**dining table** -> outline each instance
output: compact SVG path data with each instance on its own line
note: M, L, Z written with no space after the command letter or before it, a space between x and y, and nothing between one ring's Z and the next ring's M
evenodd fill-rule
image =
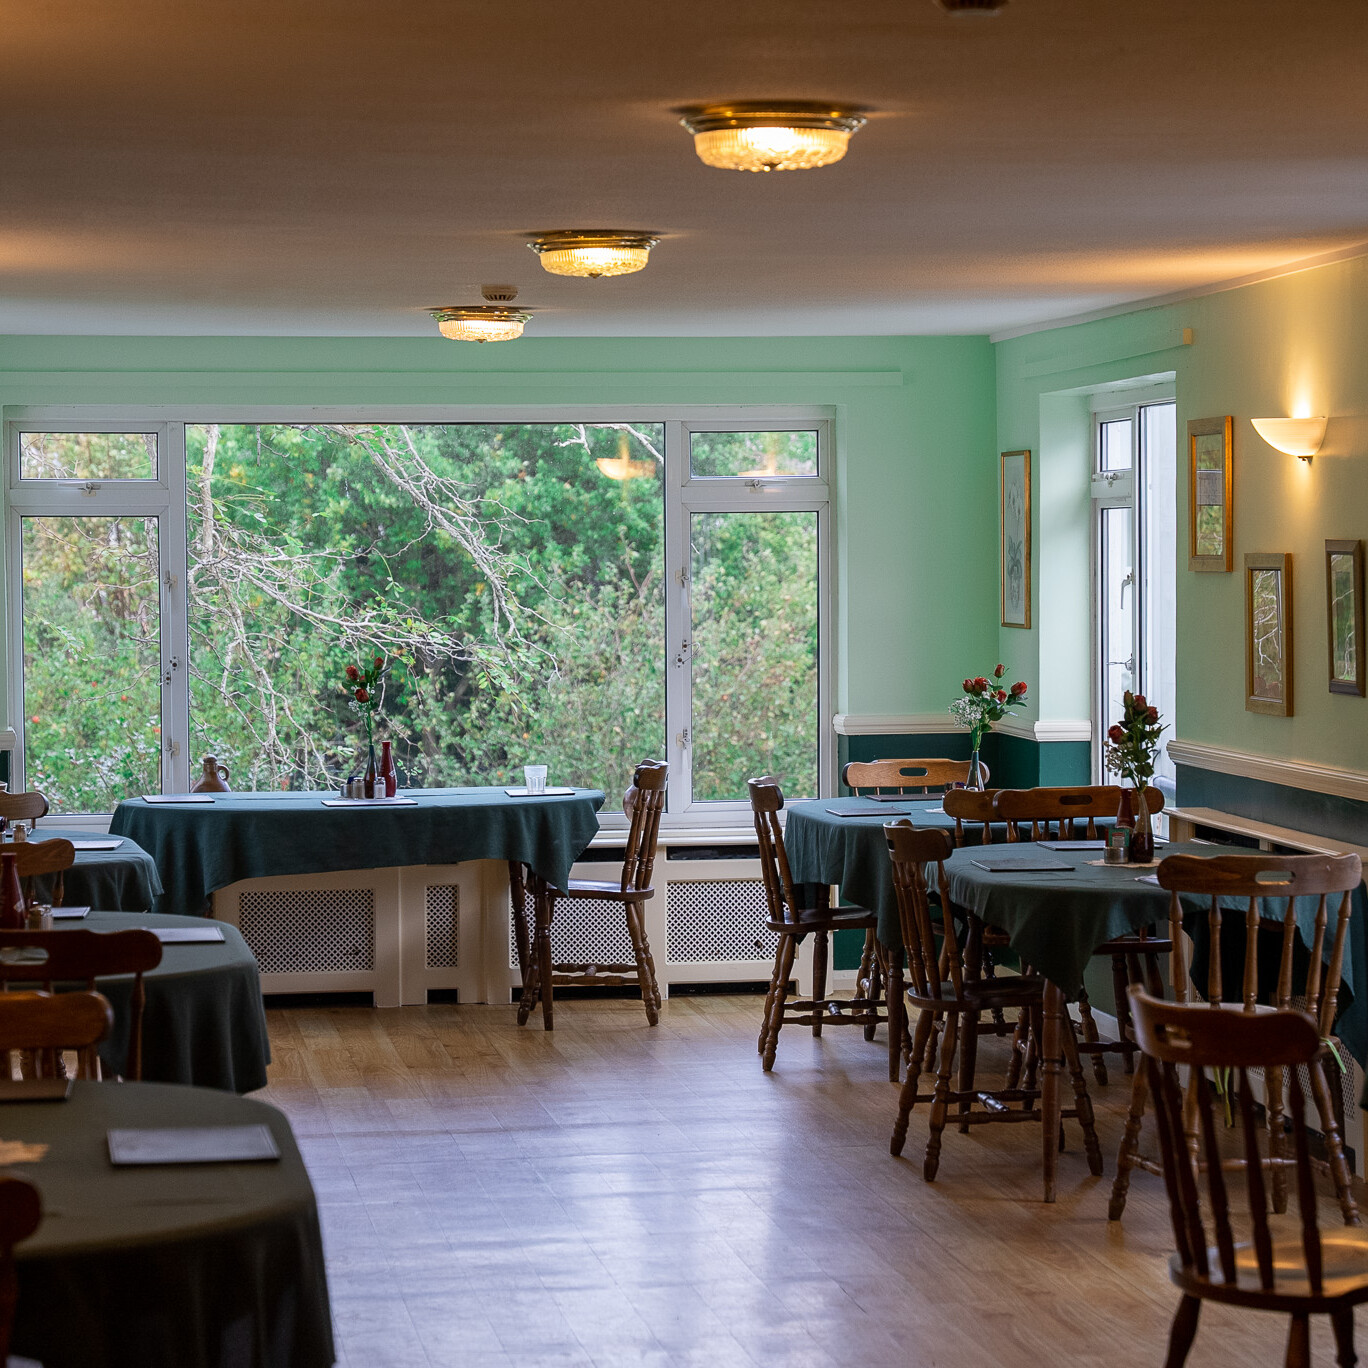
M0 1109L0 1152L11 1172L37 1186L43 1213L38 1231L15 1247L18 1292L12 1352L57 1368L326 1368L336 1360L315 1194L286 1117L270 1105L218 1091L150 1083L76 1082L64 1100L6 1102ZM109 1132L264 1126L280 1157L273 1159L115 1166Z
M110 835L88 829L68 828L43 822L34 827L30 842L58 839L70 840L75 845L75 864L63 873L64 903L120 911L149 911L163 890L155 860L137 842L126 836ZM55 875L34 876L33 891L36 900L50 902L55 882Z
M141 928L173 935L221 933L221 941L164 943L161 964L144 974L143 1081L191 1085L234 1093L249 1092L266 1086L270 1046L256 961L236 928L217 922L206 925L204 919L169 915L92 910L86 917L54 920L55 931L82 927L97 932ZM98 1047L105 1075L123 1074L128 1053L132 975L97 978L96 987L110 1002L115 1016L111 1035ZM11 951L0 950L0 981L4 978L3 957Z
M111 820L110 833L130 838L153 855L164 887L154 910L191 915L207 915L213 892L245 879L373 868L456 864L473 860L516 861L555 887L564 887L571 867L598 832L597 813L605 801L604 792L588 789L520 796L497 786L405 790L398 804L345 802L334 792L235 792L200 795L200 801L168 801L160 796L128 798L118 805Z

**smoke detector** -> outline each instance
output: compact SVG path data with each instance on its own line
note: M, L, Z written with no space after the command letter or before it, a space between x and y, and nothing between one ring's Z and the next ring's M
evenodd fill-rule
M482 285L481 292L483 299L490 303L509 303L515 300L518 294L518 287L511 285Z

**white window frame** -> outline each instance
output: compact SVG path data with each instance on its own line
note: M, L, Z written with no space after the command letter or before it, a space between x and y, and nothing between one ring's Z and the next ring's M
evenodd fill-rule
M190 784L188 655L186 454L185 427L198 424L363 423L454 424L651 423L665 426L664 530L667 759L671 767L665 830L732 831L749 820L749 802L693 802L691 796L692 701L690 676L689 519L694 512L796 511L816 514L818 535L818 797L833 793L836 750L832 719L833 656L831 550L835 448L834 409L823 406L719 406L677 405L465 407L424 405L352 407L206 404L201 406L116 406L8 407L4 409L6 637L10 663L6 694L16 741L11 767L12 785L24 784L23 623L21 519L26 516L141 516L159 519L161 568L163 788L183 792ZM158 440L158 473L152 480L86 481L23 480L20 476L19 432L156 432ZM695 431L816 431L818 459L816 476L693 478L689 467L690 434ZM606 831L626 825L620 814L605 814L600 823Z

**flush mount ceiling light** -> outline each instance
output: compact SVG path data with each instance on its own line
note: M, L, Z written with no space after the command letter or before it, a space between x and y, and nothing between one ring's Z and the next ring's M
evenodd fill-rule
M705 164L719 168L759 172L811 169L832 164L844 157L850 136L867 122L863 112L855 107L804 101L743 101L680 109L682 125L694 136L696 153Z
M1328 419L1324 416L1295 418L1256 418L1251 420L1255 429L1268 444L1285 453L1309 462L1319 450L1324 440Z
M513 340L521 336L526 322L531 318L530 313L508 306L518 293L516 286L498 285L482 286L482 295L488 301L502 301L475 306L451 306L431 309L432 316L439 322L439 332L448 339L480 342Z
M658 237L639 231L595 229L591 230L566 230L540 234L527 244L539 256L543 268L553 274L592 279L629 274L642 270L647 264L650 251L659 241Z

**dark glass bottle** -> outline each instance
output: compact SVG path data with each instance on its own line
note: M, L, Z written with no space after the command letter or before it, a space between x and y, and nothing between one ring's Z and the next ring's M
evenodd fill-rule
M11 849L0 854L3 866L0 870L0 930L22 930L25 923L25 903L17 867L17 854Z
M376 796L377 763L373 742L369 747L368 762L363 781L363 796L368 799Z
M1155 851L1152 824L1144 789L1138 786L1134 793L1134 806L1135 814L1134 829L1129 848L1129 862L1139 864L1148 864L1153 861Z
M398 779L396 767L392 752L392 743L386 739L382 744L382 750L378 775L378 779L383 781L383 792L376 792L375 796L396 797Z

